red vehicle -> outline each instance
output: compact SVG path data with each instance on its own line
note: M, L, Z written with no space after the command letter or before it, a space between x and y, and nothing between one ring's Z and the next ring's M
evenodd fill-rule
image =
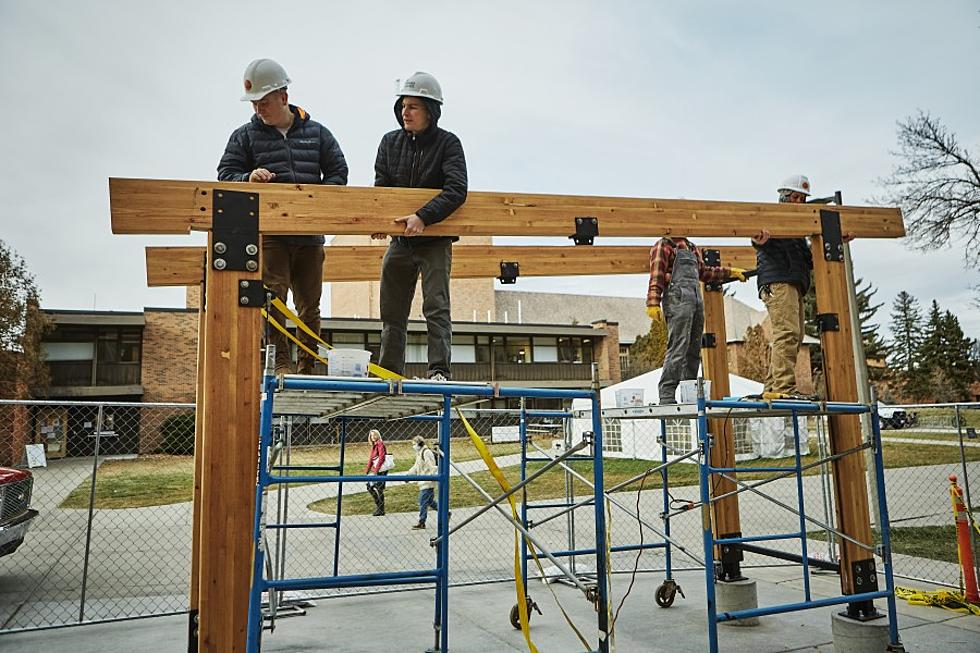
M0 467L0 557L13 553L23 542L32 520L39 515L37 511L29 508L33 484L33 476L30 471Z

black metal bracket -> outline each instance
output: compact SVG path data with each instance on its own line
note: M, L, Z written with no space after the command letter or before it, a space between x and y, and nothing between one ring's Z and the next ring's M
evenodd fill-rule
M710 349L711 348L715 348L717 344L716 341L716 335L711 332L704 332L701 337L701 347Z
M214 190L212 200L212 267L216 270L227 270L257 272L259 268L259 197L257 193L222 190Z
M878 581L875 566L875 559L869 559L856 561L851 563L852 576L855 593L878 592ZM839 614L848 618L863 622L880 618L885 615L877 610L872 600L866 600L847 603L847 610Z
M240 279L238 286L238 302L240 306L252 308L264 308L267 297L267 292L261 280L257 279Z
M835 332L840 331L840 324L838 316L836 313L820 313L816 315L815 322L820 333L829 332Z
M503 284L515 284L516 280L519 275L519 262L513 261L500 261L500 276L498 276L498 280Z
M824 257L826 261L844 262L844 257L843 240L840 222L840 212L820 209L821 226L821 230L824 252Z
M702 249L702 257L705 266L712 267L721 267L721 252L717 249ZM718 292L723 291L723 284L719 283L705 283L705 291Z
M598 217L575 217L575 234L568 237L573 240L575 245L593 245L594 239L599 234L598 221Z
M199 648L198 644L199 640L199 611L196 609L191 609L188 614L188 645L187 649L188 653L198 653Z
M744 555L740 547L735 544L725 544L719 545L720 551L720 570L716 570L717 580L724 582L731 582L744 579L740 571L740 562L744 559ZM717 539L742 538L741 532L733 532L735 533L720 534Z

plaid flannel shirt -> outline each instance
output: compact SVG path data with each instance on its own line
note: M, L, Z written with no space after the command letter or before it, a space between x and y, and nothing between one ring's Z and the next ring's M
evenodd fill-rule
M697 256L700 280L705 283L721 283L731 278L731 268L725 267L705 266L701 251L694 244L685 238L662 238L653 245L650 254L650 275L646 306L659 306L665 289L670 282L671 271L674 263L677 249L685 249L691 251Z

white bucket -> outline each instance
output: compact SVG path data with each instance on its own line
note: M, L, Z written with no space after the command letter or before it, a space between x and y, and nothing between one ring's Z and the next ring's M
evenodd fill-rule
M332 349L327 352L328 370L328 376L361 377L367 377L368 375L371 352L366 350L354 349Z
M679 382L675 395L677 401L681 404L692 404L697 402L697 380L684 380ZM711 384L711 380L704 380L704 389L705 397L710 399Z

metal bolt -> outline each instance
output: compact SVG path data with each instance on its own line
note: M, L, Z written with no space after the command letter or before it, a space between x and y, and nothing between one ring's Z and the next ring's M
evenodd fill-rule
M240 281L240 286L243 288L248 288L249 286L250 285L248 280L244 280Z
M226 245L222 242L216 242L214 245L214 251L219 254L224 254L227 250Z
M254 256L258 252L258 248L255 244L249 243L251 244L246 245L245 251L248 256Z
M241 297L240 298L240 304L245 305L249 304L249 299L247 296L243 296Z
M227 264L224 259L219 258L214 261L213 265L215 269L220 270L224 270Z
M257 262L251 259L246 261L246 269L251 272L255 272L258 268Z

